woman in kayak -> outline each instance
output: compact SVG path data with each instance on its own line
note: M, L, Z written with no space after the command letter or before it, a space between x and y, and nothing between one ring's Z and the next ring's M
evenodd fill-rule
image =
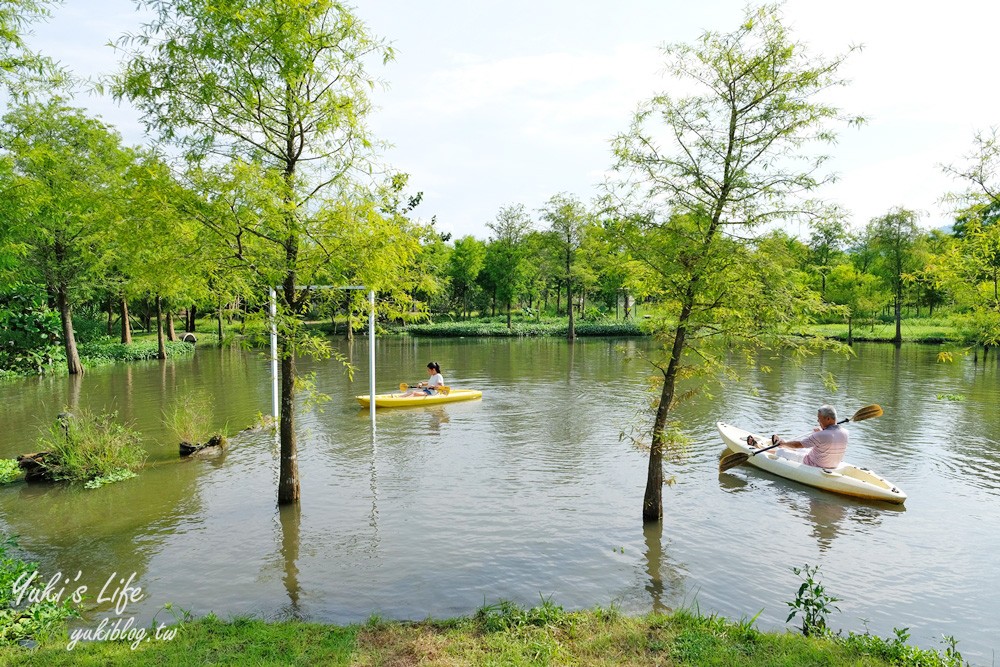
M820 426L810 434L802 437L798 440L785 440L777 435L772 435L772 444L778 444L775 454L783 458L801 462L807 465L830 469L836 468L842 461L847 448L849 436L847 430L837 424L836 410L832 406L824 405L818 409L817 417Z
M444 386L444 382L439 363L431 361L427 365L427 370L430 376L427 381L418 383L416 387L411 388L401 396L405 397L409 396L432 395L437 392L440 387Z

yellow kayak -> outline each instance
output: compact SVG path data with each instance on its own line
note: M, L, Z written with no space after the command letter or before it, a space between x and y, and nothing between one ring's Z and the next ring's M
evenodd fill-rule
M404 396L400 394L375 394L375 404L377 408L396 407L409 407L431 405L479 399L482 397L482 392L477 390L463 389L453 389L449 392L418 396ZM363 407L370 407L370 398L369 394L355 397Z

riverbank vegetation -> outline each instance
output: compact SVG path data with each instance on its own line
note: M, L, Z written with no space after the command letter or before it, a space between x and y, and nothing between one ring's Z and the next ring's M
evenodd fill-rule
M65 622L79 615L79 601L55 589L42 596L40 586L23 585L38 568L17 555L15 541L6 537L0 544L0 664L43 665L110 664L123 665L199 664L336 665L551 665L555 664L598 665L816 665L820 664L919 667L962 667L965 663L953 637L943 637L944 650L922 649L909 644L907 630L898 628L891 639L867 633L835 633L827 626L827 617L835 608L826 603L835 601L814 578L819 569L805 566L805 583L789 606L801 613L802 634L758 629L754 618L732 621L690 609L628 617L614 607L570 612L548 599L529 609L505 600L484 606L471 616L444 620L388 621L373 616L367 623L342 626L296 621L270 622L244 617L224 621L211 614L198 620L168 604L163 610L169 620L155 618L148 628L119 622L118 635L112 635L115 617L103 633L86 638L87 629L99 626L98 620L86 617L69 629Z

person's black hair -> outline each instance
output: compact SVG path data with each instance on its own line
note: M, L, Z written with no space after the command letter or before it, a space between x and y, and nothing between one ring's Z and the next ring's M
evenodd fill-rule
M439 374L441 372L440 367L440 365L436 362L433 361L427 364L427 368L432 369L437 373Z

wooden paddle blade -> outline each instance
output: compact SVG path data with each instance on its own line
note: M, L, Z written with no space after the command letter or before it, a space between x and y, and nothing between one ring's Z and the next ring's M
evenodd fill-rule
M719 472L721 473L745 463L749 458L749 454L738 452L724 456L720 461L719 466Z
M883 410L878 404L871 404L860 409L852 416L851 421L855 422L878 417L884 415Z

